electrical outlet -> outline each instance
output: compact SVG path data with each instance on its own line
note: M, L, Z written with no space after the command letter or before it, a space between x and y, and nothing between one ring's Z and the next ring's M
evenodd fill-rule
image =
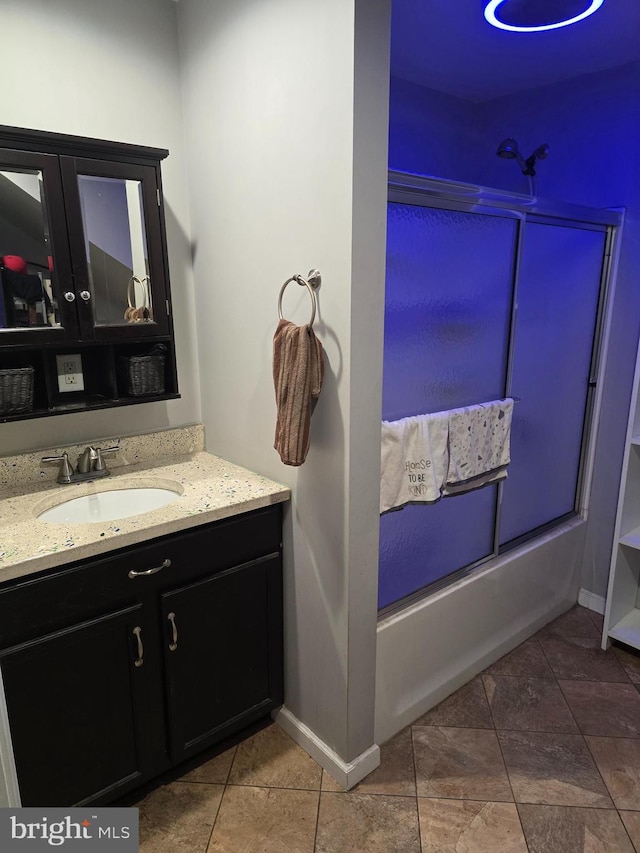
M58 380L59 391L62 393L67 392L75 392L84 390L84 385L81 355L79 354L65 354L56 356Z

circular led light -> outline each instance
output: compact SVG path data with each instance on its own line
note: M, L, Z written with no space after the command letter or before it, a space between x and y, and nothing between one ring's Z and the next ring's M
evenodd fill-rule
M571 25L580 21L588 17L597 11L603 4L605 0L584 0L589 6L581 12L563 20L538 25L512 24L507 23L499 18L498 14L500 7L510 0L490 0L484 11L485 19L494 27L505 30L515 32L536 32L550 30Z

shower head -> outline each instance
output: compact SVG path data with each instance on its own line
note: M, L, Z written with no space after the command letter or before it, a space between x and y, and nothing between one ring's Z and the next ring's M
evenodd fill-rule
M517 159L520 155L517 141L512 138L505 138L500 144L496 152L498 156L504 159Z
M549 152L549 147L546 143L541 145L525 160L520 153L517 141L513 138L504 138L498 147L496 155L504 159L515 160L521 169L523 174L531 177L535 176L535 164L537 160L547 159Z
M536 175L535 166L536 161L545 159L549 156L550 150L548 144L542 144L525 160L526 169L523 173L533 177Z
M523 174L527 174L527 166L519 150L517 141L513 138L509 137L504 139L500 144L496 152L499 157L509 160L515 160L521 169Z
M549 156L550 150L548 144L542 144L535 150L531 156L537 160L541 160L545 159Z

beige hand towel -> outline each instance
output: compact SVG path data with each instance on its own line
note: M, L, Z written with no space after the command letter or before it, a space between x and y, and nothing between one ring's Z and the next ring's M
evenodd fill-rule
M324 374L324 352L321 344L309 325L297 326L283 318L278 324L274 337L273 352L273 372L277 409L277 416L274 446L284 464L295 466L302 465L307 456L310 440L310 423L313 401L319 397Z
M468 491L504 479L507 475L506 469L510 462L510 434L514 402L511 397L449 411L449 465L443 495L453 495Z

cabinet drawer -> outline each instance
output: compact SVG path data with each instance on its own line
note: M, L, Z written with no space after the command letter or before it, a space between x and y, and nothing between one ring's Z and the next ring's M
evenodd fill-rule
M126 606L153 592L177 586L281 550L281 509L279 504L153 540L149 544L137 545L32 578L10 582L0 588L0 649L66 626L73 622L98 616L115 607ZM139 574L129 577L132 572L142 573L150 570L151 574Z

